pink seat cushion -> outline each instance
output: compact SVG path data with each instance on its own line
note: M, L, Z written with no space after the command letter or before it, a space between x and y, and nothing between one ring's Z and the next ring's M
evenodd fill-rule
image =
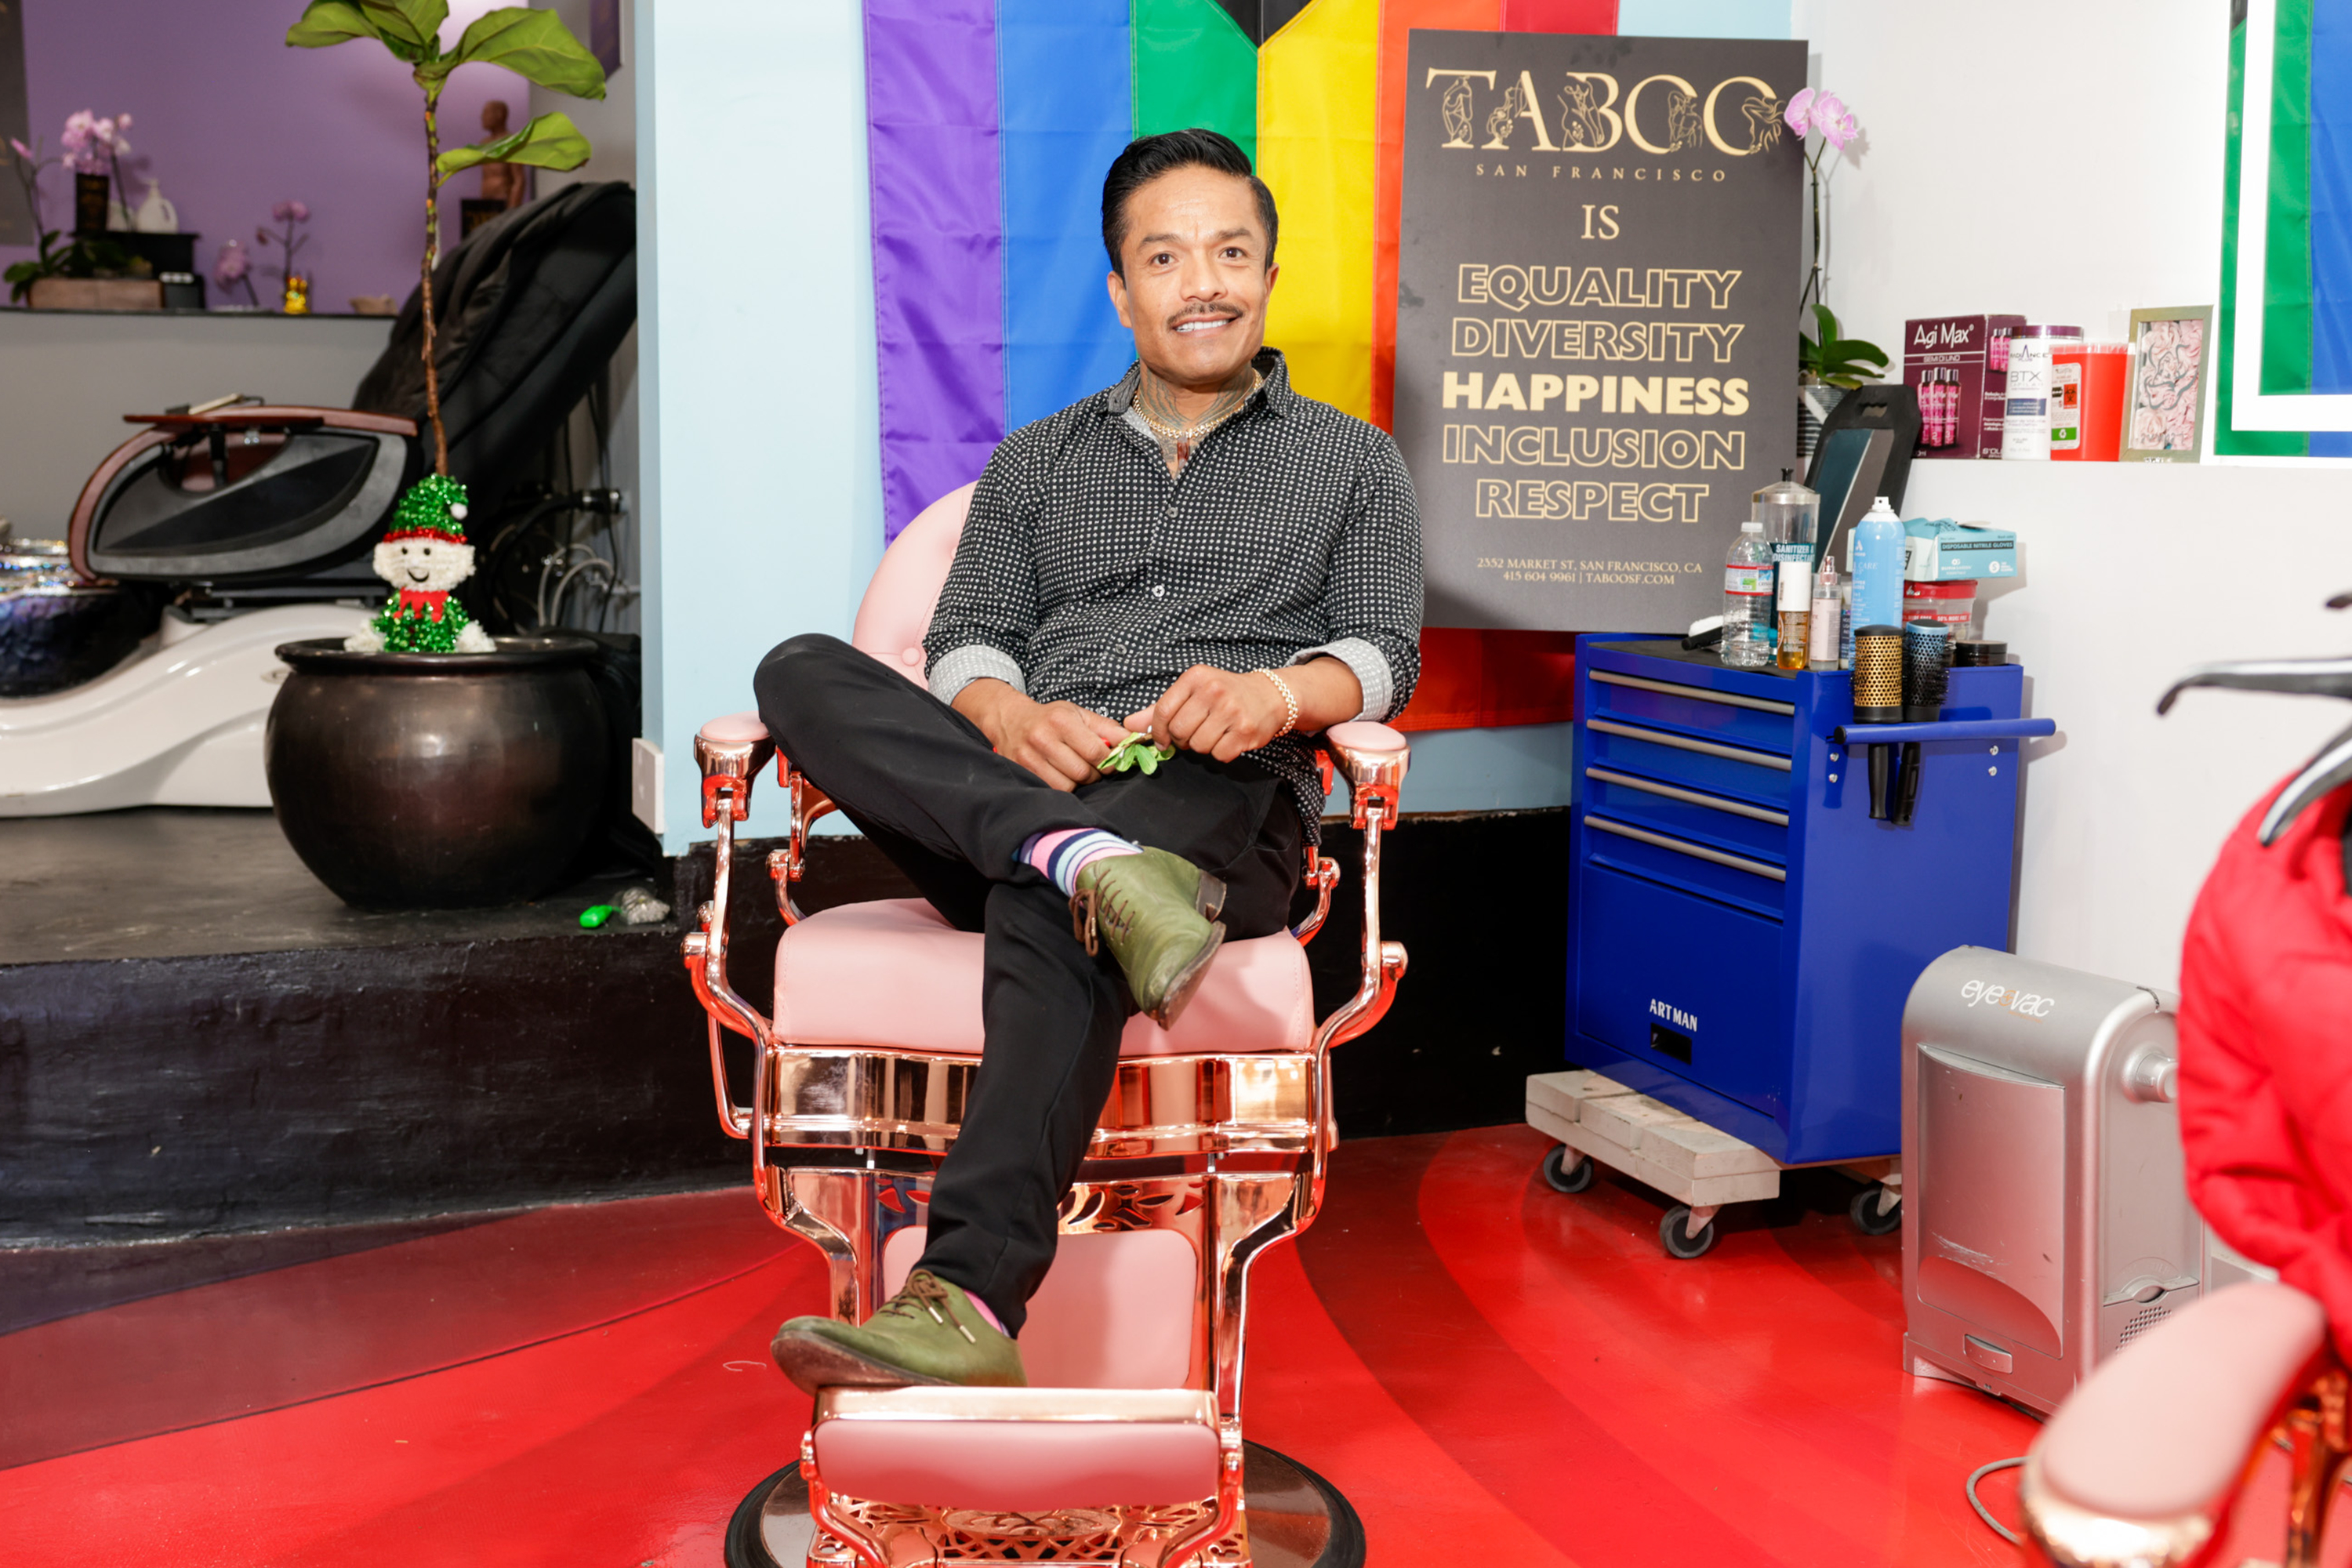
M1108 1505L1173 1505L1211 1497L1215 1493L1219 1452L1213 1400L1187 1389L1105 1392L1051 1389L911 1389L829 1392L818 1408L814 1442L817 1468L830 1490L854 1498L1020 1513Z
M886 552L862 601L852 630L851 644L920 684L927 679L927 661L922 645L938 599L951 563L977 482L959 488L928 506L910 521Z
M955 930L921 899L845 904L813 916L788 930L779 947L775 970L775 1026L782 1039L801 1046L860 1046L976 1056L982 1048L982 994L984 938ZM1291 935L1226 942L1174 1030L1164 1030L1141 1015L1128 1021L1120 1055L1137 1057L1307 1049L1312 1041L1312 996L1304 949Z
M2127 1346L2077 1389L2045 1426L2034 1446L2043 1479L2057 1496L2092 1512L2144 1522L2212 1510L2237 1481L2290 1384L2320 1349L2328 1329L2319 1302L2286 1286L2253 1282L2230 1288L2205 1299Z

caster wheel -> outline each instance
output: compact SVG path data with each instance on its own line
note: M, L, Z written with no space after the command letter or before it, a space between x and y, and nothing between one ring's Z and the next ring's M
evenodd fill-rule
M1899 1228L1902 1216L1902 1205L1899 1199L1881 1212L1880 1199L1885 1188L1874 1185L1856 1194L1849 1205L1849 1216L1855 1229L1864 1235L1876 1237L1891 1234Z
M1687 1205L1677 1205L1668 1210L1660 1222L1659 1236L1663 1248L1672 1258L1685 1260L1699 1258L1713 1248L1719 1237L1716 1223L1712 1218L1693 1236L1686 1228L1691 1211Z
M1543 1159L1539 1167L1542 1177L1552 1189L1562 1194L1579 1194L1591 1186L1597 1173L1594 1163L1588 1156L1578 1154L1572 1166L1568 1163L1568 1156L1574 1152L1563 1145L1553 1148Z

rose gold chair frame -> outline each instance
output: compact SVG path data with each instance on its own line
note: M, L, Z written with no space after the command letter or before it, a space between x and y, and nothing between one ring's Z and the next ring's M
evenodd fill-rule
M1328 793L1336 768L1349 781L1352 824L1362 833L1362 974L1352 996L1315 1029L1310 1050L1124 1058L1060 1220L1064 1235L1161 1227L1183 1234L1200 1262L1186 1385L1213 1400L1221 1458L1217 1495L1178 1509L1066 1510L1055 1561L1136 1568L1176 1568L1205 1554L1221 1568L1245 1568L1240 1415L1247 1268L1264 1247L1305 1230L1318 1211L1336 1130L1328 1089L1328 1052L1379 1023L1407 965L1404 947L1380 935L1381 834L1395 823L1409 752L1400 737L1394 750L1325 742L1318 759ZM857 1322L881 1303L884 1247L894 1232L919 1224L935 1166L954 1139L979 1058L889 1048L793 1046L729 983L729 910L735 825L746 817L754 777L775 750L770 741L696 738L705 826L716 830L714 888L681 948L695 993L706 1011L717 1115L726 1133L750 1142L755 1193L772 1219L825 1255L833 1315ZM1002 1534L937 1510L834 1497L814 1462L816 1427L852 1413L861 1393L837 1389L820 1396L801 1458L820 1541L810 1560L887 1568L909 1534L938 1562L1027 1554ZM835 805L780 754L776 772L792 805L788 845L767 857L779 909L788 927L803 918L791 896L804 869L807 829ZM1303 944L1324 924L1341 869L1310 847L1304 881L1318 895L1313 914L1294 933ZM735 1103L722 1049L722 1027L754 1045L751 1102ZM1123 1415L1119 1390L1087 1390L1088 1417L1144 1419L1141 1397ZM770 1160L770 1148L829 1151L824 1164L783 1165ZM985 1391L972 1390L964 1400L984 1419ZM997 1520L1016 1535L1044 1527Z

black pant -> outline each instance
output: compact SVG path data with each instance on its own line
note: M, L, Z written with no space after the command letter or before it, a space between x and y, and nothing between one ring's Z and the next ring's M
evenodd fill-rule
M1057 1206L1074 1179L1113 1081L1122 1029L1136 1008L1108 950L1090 958L1074 934L1066 896L1017 857L1030 836L1067 827L1097 827L1186 858L1228 884L1223 919L1232 938L1268 935L1285 927L1302 875L1303 825L1282 781L1246 759L1227 764L1184 752L1150 776L1131 771L1062 793L994 752L980 728L892 669L832 637L806 634L783 643L762 660L754 681L761 718L783 753L897 864L950 923L985 933L984 1053L960 1132L933 1184L923 1268L978 1296L1015 1332L1055 1253Z

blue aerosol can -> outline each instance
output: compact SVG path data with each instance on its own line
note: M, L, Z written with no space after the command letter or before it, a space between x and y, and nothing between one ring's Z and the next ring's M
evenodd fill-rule
M1878 497L1869 513L1854 528L1849 547L1852 584L1852 625L1899 626L1902 616L1905 532L1902 523L1885 497Z

